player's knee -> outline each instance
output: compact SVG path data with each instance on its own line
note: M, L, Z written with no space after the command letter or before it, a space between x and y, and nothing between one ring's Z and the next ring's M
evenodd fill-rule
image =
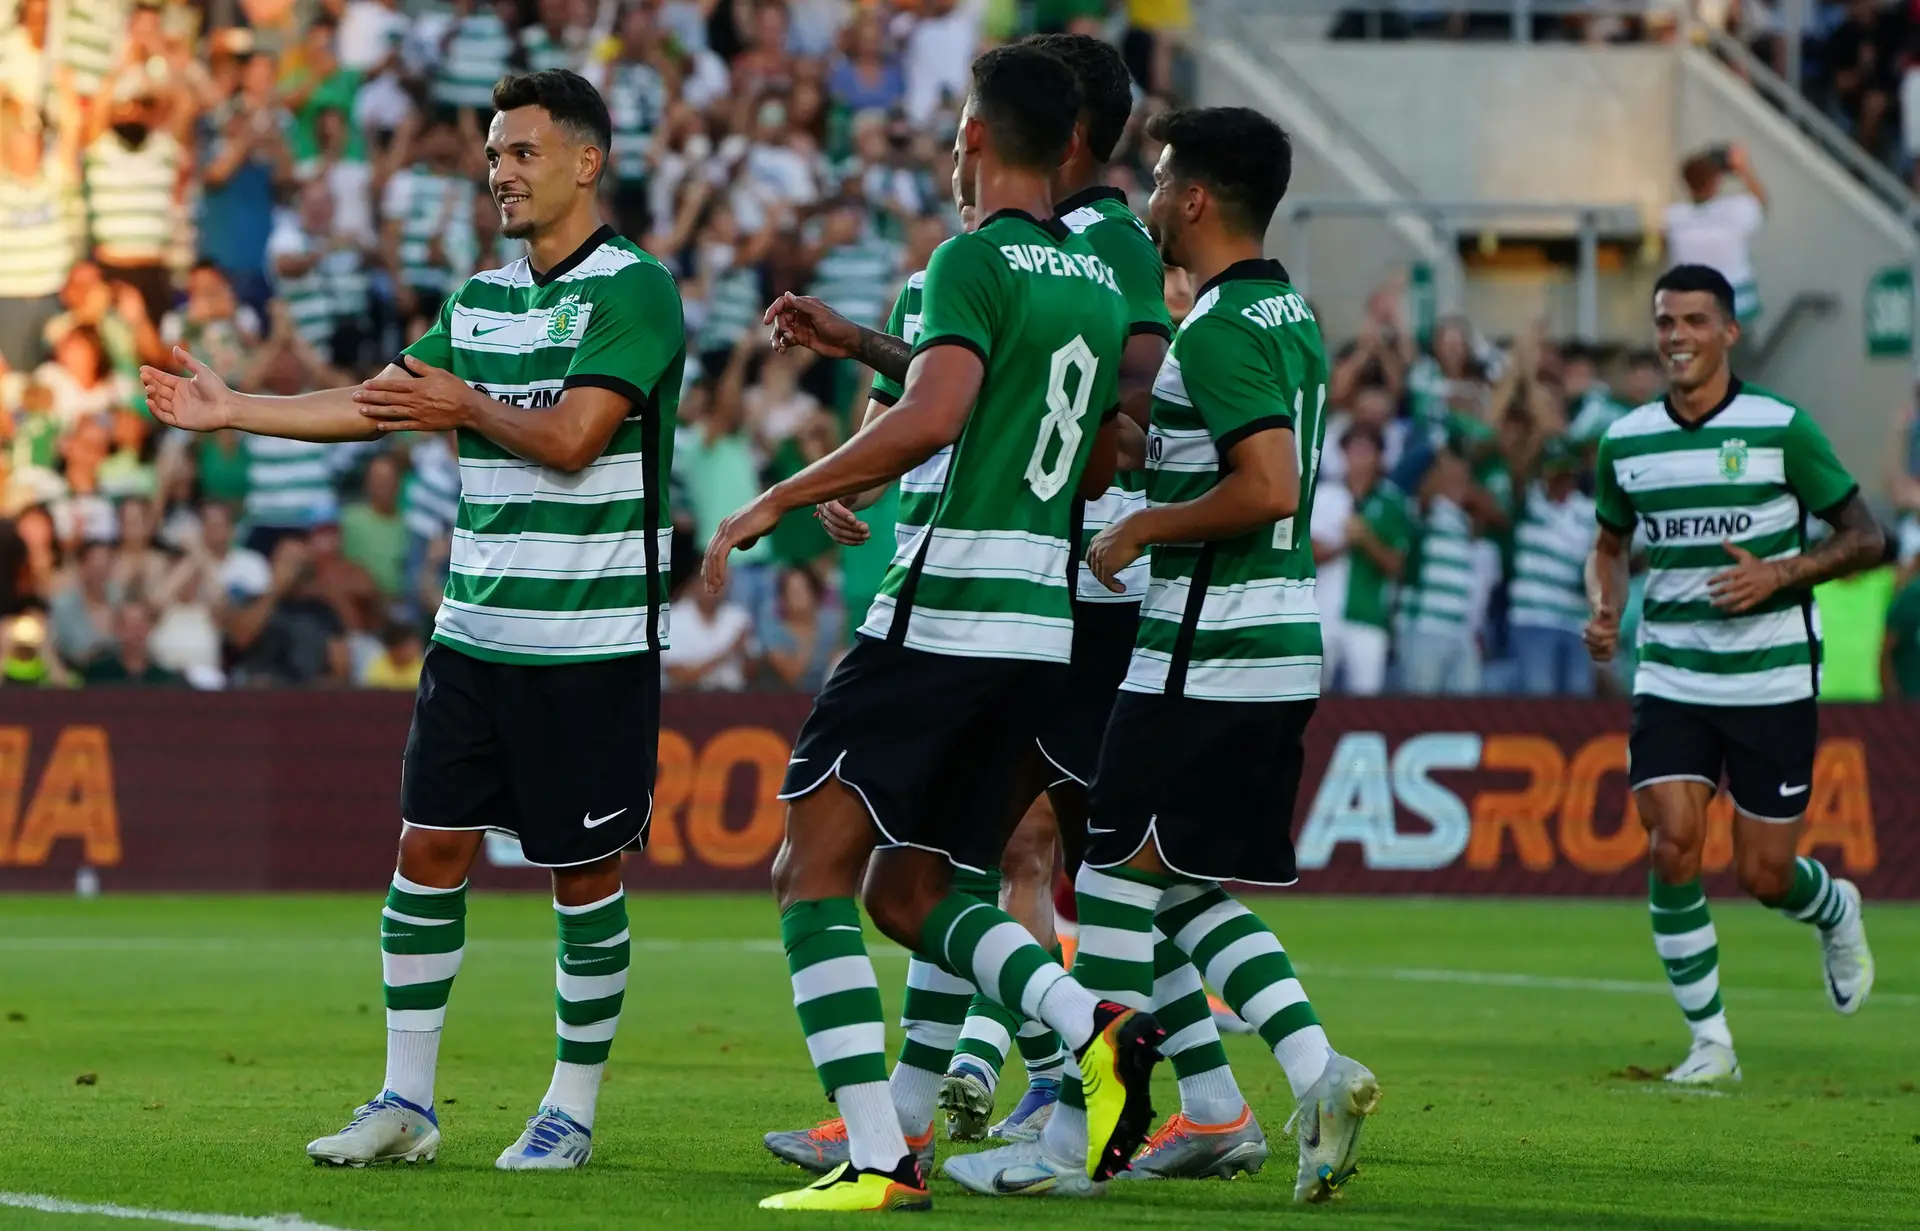
M937 900L920 883L884 877L869 877L864 888L863 904L878 930L898 943L911 948L919 947L925 922Z
M1002 857L1001 870L1009 881L1024 883L1050 882L1056 857L1056 836L1050 813L1043 819L1030 812L1013 834Z
M1700 852L1697 845L1675 839L1672 835L1656 831L1652 837L1650 853L1655 871L1664 882L1675 885L1685 884L1698 878L1700 871Z
M464 881L481 837L473 832L424 829L409 825L403 828L398 851L397 868L401 875L418 884L434 888L454 888Z

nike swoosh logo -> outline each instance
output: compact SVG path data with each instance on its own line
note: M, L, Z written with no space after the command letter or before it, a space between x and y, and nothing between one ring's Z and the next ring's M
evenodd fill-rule
M1780 786L1780 793L1783 797L1787 797L1805 793L1809 788L1809 784L1802 784L1796 787Z
M617 817L621 816L630 809L623 808L615 812L599 818L592 817L590 813L586 814L583 820L583 826L588 829L594 829Z
M1013 1194L1026 1191L1051 1180L1053 1176L1037 1176L1031 1179L1007 1180L1004 1172L995 1175L992 1186L996 1192L1004 1194Z
M588 966L618 960L617 955L609 955L605 957L592 957L576 960L569 955L562 955L562 964L569 966Z
M472 332L472 336L476 338L483 337L510 327L509 323L484 329L475 326Z
M791 757L788 762L789 766L803 763L809 758L801 757Z
M1826 975L1830 993L1836 1006L1843 1009L1851 1003L1851 998L1843 995L1829 970Z

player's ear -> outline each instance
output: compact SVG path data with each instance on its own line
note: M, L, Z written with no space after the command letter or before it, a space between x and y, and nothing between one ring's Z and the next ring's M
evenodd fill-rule
M581 148L579 168L579 182L583 185L590 185L596 183L604 168L606 153L596 145L584 144Z

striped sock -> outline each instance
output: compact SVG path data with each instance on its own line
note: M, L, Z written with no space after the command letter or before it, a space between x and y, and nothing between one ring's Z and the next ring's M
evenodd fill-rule
M1021 1018L983 995L976 993L972 998L954 1050L953 1066L964 1058L971 1061L967 1069L984 1078L990 1090L996 1090L999 1077L1023 1023Z
M1076 1060L1069 1054L1062 1074L1060 1098L1042 1131L1042 1141L1045 1153L1052 1162L1071 1171L1086 1168L1089 1137L1089 1130L1081 1071Z
M1060 1036L1042 1022L1024 1021L1015 1039L1030 1082L1037 1080L1059 1080L1069 1055ZM1052 950L1055 960L1059 960L1059 948L1056 944Z
M558 924L558 949L556 959L556 1015L557 1055L554 1075L543 1105L558 1108L587 1128L592 1127L600 1084L621 1013L630 962L630 936L624 891L618 891L600 901L576 907L554 903Z
M424 1109L433 1106L437 1056L451 985L463 960L466 883L447 891L413 883L395 871L382 914L381 935L383 990L388 1032L387 1069L383 1088Z
M1091 1039L1098 1000L1063 969L1019 924L997 907L952 892L932 909L923 930L921 950L950 973L971 978L976 987L1000 1004L1053 1027L1076 1052Z
M916 1136L926 1129L933 1119L939 1086L958 1044L975 994L971 982L948 973L918 954L910 955L901 1024L905 1037L889 1082L903 1131ZM953 890L979 901L997 901L999 874L959 871L954 875Z
M849 1135L850 1153L855 1166L891 1170L907 1152L897 1114L876 1115L874 1107L894 1108L887 1082L884 1018L875 975L864 946L857 909L851 897L798 902L782 913L782 943L788 958L796 1008L817 1074L829 1098L837 1098Z
M1699 879L1680 885L1667 885L1655 871L1649 878L1650 911L1656 951L1661 960L1674 995L1697 1040L1707 1039L1731 1046L1731 1037L1719 991L1717 937Z
M1237 1119L1247 1105L1237 1085L1212 1016L1202 980L1185 953L1154 928L1154 984L1152 1010L1169 1035L1160 1047L1178 1078L1183 1113L1194 1123L1205 1125L1227 1124Z
M1282 1066L1295 1097L1300 1098L1322 1073L1332 1049L1279 940L1264 922L1216 885L1178 885L1166 893L1157 920L1161 929L1219 991L1223 999L1260 1034Z
M1794 879L1786 897L1772 905L1789 918L1814 925L1825 932L1847 921L1856 909L1852 900L1840 891L1836 883L1822 864L1815 860L1802 856L1796 858Z

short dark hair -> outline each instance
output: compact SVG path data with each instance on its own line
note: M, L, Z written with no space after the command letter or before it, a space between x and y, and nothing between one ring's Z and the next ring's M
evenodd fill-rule
M1654 287L1655 296L1664 291L1685 292L1703 292L1712 295L1729 321L1735 318L1735 295L1731 284L1721 272L1709 266L1697 264L1681 264L1673 267L1660 276Z
M973 117L986 127L997 156L1013 167L1051 172L1059 163L1071 141L1082 103L1081 90L1072 70L1058 56L1035 47L1015 44L992 49L973 61L970 97Z
M1133 105L1132 80L1122 56L1111 44L1087 34L1034 34L1021 42L1050 53L1065 62L1076 78L1083 95L1082 108L1088 119L1088 147L1096 161L1109 162L1131 116Z
M545 110L555 125L565 129L579 143L593 145L605 154L611 154L612 126L606 103L594 86L581 76L568 70L544 70L525 74L511 74L501 79L493 88L491 99L495 111L507 111L536 106Z
M1263 114L1245 107L1215 107L1162 112L1149 122L1148 135L1173 147L1171 170L1179 178L1200 183L1221 200L1245 234L1264 235L1290 181L1292 165L1291 140L1286 132Z

